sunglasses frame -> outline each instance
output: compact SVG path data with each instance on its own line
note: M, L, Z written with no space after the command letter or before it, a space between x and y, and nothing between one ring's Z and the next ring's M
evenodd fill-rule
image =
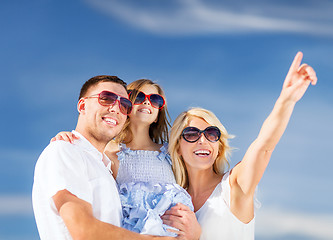
M205 137L208 141L213 143L218 142L221 136L221 132L219 128L215 126L210 126L202 130L201 130L195 127L188 127L184 128L181 135L185 141L190 142L188 143L193 143L198 141L201 137L202 133L203 133ZM191 141L185 138L185 134L184 132L189 129L192 129L197 131L199 134L198 133L198 138L195 140ZM217 140L213 141L209 139L206 135L207 130L213 129L212 128L217 130L218 136Z
M134 91L138 92L137 93L136 98L134 100L133 105L139 105L143 103L148 98L149 103L150 101L151 106L157 109L162 109L165 105L166 102L165 101L164 97L162 95L154 93L152 94L146 95L144 92L135 90L129 90L128 93L128 94L130 97L133 92ZM163 105L160 107L155 107L150 98L152 95L156 95L162 98L163 100ZM137 98L140 93L144 94L145 97L142 102L138 103L135 103Z
M92 96L85 97L82 99L93 98L98 98L98 101L100 105L105 106L114 106L118 101L120 112L125 115L129 115L131 112L133 107L133 103L128 99L117 94L113 92L104 90L104 91L99 92L101 93L90 95ZM106 93L106 96L110 96L108 95L113 94L117 96L117 99L111 104L102 104L101 101L101 97L100 97L102 93ZM121 101L124 99L125 101L129 101L130 104L131 102L130 109L125 112L123 110L124 107L121 106L124 106Z

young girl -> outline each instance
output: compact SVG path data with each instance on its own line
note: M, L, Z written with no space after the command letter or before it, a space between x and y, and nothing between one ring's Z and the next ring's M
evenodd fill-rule
M159 85L147 79L141 79L128 84L129 97L133 104L133 109L127 121L121 134L113 141L108 144L105 150L106 155L111 159L113 163L111 168L119 187L119 191L123 209L123 227L138 233L165 236L175 236L176 234L167 229L171 227L164 225L160 217L168 209L178 203L182 203L187 206L193 211L193 207L190 196L184 189L177 185L172 170L170 157L168 153L168 127L170 124L167 118L169 116L163 91ZM56 137L51 140L63 140L72 141L75 137L69 132L61 132Z

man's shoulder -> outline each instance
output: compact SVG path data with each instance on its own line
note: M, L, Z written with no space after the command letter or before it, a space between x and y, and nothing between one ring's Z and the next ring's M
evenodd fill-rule
M77 144L74 143L74 144L60 140L52 142L44 149L39 158L39 161L43 161L43 159L54 159L51 161L61 161L61 159L66 159L68 158L73 159L77 159L79 155L80 157L81 155L81 151Z
M79 151L79 147L74 143L70 143L62 140L58 140L58 141L51 142L44 150L43 153L46 152L46 153L65 152L63 153L69 152L69 153L74 151L75 152Z
M58 140L60 141L51 142L44 150L39 157L36 163L35 169L35 173L43 174L47 173L50 174L55 171L59 171L61 172L65 170L74 169L85 168L85 161L81 150L76 144L72 144L64 141Z

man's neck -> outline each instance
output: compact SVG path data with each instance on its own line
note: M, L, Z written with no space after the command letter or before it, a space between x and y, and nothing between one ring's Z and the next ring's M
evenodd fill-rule
M98 139L93 135L88 133L88 132L81 129L77 127L75 130L75 131L79 133L88 141L89 141L92 146L96 148L99 152L103 153L106 146L109 141L108 139Z

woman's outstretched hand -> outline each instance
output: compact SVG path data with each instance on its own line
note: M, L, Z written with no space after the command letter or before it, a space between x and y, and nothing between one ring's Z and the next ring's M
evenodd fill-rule
M281 95L285 100L289 100L295 102L301 99L308 87L310 83L314 86L317 82L316 74L312 67L306 64L301 64L303 56L302 52L298 52L295 57L291 65L288 73L285 79L282 90Z

